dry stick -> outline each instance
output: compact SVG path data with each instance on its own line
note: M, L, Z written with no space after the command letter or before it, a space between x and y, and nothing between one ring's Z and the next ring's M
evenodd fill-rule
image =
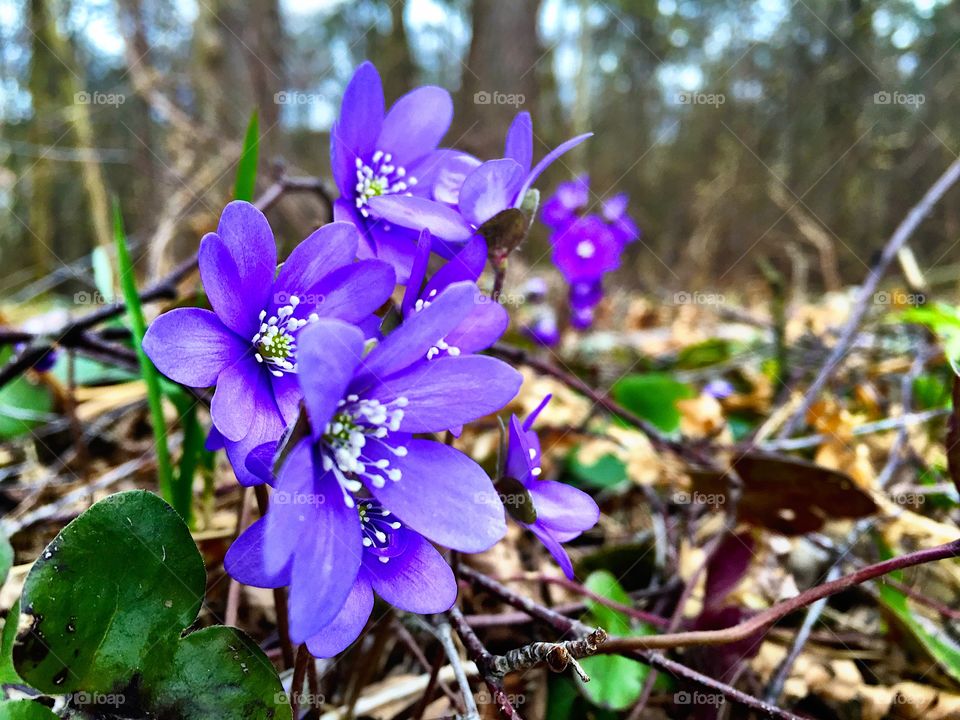
M428 683L428 687L424 694L424 710L427 703L427 696L432 693L432 689L438 682L442 690L455 705L459 706L459 699L444 681L438 679L443 653L438 654L436 663L430 663L422 649L418 645L416 640L404 624L395 618L393 624L394 629L400 639L424 669L430 671L432 680Z
M272 589L277 619L277 627L285 669L294 665L294 653L289 633L289 625L287 613L287 601L284 587ZM265 485L261 484L254 486L255 495L261 517L266 515L270 503Z
M612 637L600 652L609 653L638 650L721 645L744 640L759 632L764 631L780 619L818 600L832 595L895 571L945 559L960 557L960 539L949 543L913 552L865 567L851 574L809 589L799 595L771 607L740 624L720 630L696 631L641 637Z
M467 623L460 609L455 605L446 613L461 639L469 655L476 665L495 702L506 717L510 720L522 720L522 718L513 706L503 689L502 679L491 670L491 664L493 657ZM471 695L470 701L474 702Z
M917 205L913 207L888 240L880 257L868 274L861 288L858 298L834 348L812 384L807 390L802 401L787 420L778 435L779 439L789 437L799 428L817 397L832 377L855 339L867 311L868 306L887 270L899 251L941 198L960 178L960 158L957 158L930 188Z
M465 672L461 663L459 653L453 640L451 632L451 626L449 622L443 621L438 624L436 631L436 636L440 642L447 656L462 694L465 707L465 720L479 720L480 715ZM459 616L459 611L455 606L446 614L453 620L455 611ZM468 640L460 634L466 646Z
M780 720L799 720L798 716L779 709L721 682L697 672L689 667L668 659L657 653L641 650L620 652L658 670L664 671L676 677L712 690L719 692L732 701ZM594 630L581 622L564 616L529 599L514 592L505 586L466 566L461 566L461 574L478 586L498 596L507 603L524 611L560 631L577 635L586 635ZM607 652L606 645L599 652Z
M115 302L103 306L80 318L70 321L53 333L37 335L20 331L3 331L0 335L0 345L16 342L31 342L29 346L0 369L0 389L41 360L54 347L54 342L65 347L81 347L90 342L85 336L87 330L106 321L122 315L126 310L124 302ZM314 176L277 179L254 203L261 211L270 208L287 192L314 192L325 202L328 216L332 218L332 197L324 182ZM139 294L141 302L176 298L178 284L196 269L198 258L196 254L179 264L168 274Z
M296 658L290 693L289 697L293 720L298 720L300 701L303 694L303 689L306 673L308 663L312 663L312 658L305 644L301 644L298 648Z
M235 626L237 622L241 592L240 583L231 576L228 589L224 620L224 624L228 626ZM243 532L249 523L250 517L250 487L242 488L240 506L238 512L236 530L236 538Z
M876 485L885 490L893 479L904 461L904 450L909 447L908 436L908 425L903 425L899 430L892 446L888 454L888 460L877 478ZM903 375L901 383L901 399L902 413L907 415L912 404L913 388L915 380L922 374L931 353L929 345L922 345L908 372Z

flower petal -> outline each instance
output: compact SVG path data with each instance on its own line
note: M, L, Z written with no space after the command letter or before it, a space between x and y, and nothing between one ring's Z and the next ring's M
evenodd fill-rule
M467 175L483 163L475 157L460 151L445 148L437 150L421 159L408 170L418 179L418 183L411 191L415 195L426 193L426 197L451 206L457 206L460 190Z
M314 286L308 296L316 300L315 310L321 318L337 319L352 323L362 320L382 306L390 297L395 285L395 274L392 266L379 260L363 260L337 269Z
M207 387L216 383L217 377L224 368L240 360L250 349L250 345L227 328L214 313L208 310L195 308L179 308L160 315L149 327L143 339L143 349L159 371L174 381L190 387Z
M374 595L365 573L361 571L353 585L342 608L331 622L306 641L307 648L314 657L322 658L333 657L349 647L358 637L367 623L374 605Z
M313 288L334 270L352 263L356 256L361 233L349 222L334 222L323 226L316 230L294 248L280 269L275 285L273 303L275 307L287 304L285 299L276 296L306 295L313 292Z
M483 356L462 356L458 357L444 357L415 366L412 370L392 377L380 385L369 390L365 395L386 404L404 396L408 402L398 430L411 433L437 432L478 419L503 408L516 394L522 382L521 374L501 360Z
M401 469L402 477L397 481L388 481L382 488L369 487L370 492L405 525L440 545L464 552L483 552L505 536L506 526L503 506L486 472L474 461L456 449L436 441L412 439L406 445L408 451L406 457L386 456L393 466Z
M419 236L413 261L401 305L401 316L406 317L411 315L420 296L422 286L429 264L432 242L432 238L428 230L423 230Z
M309 325L299 333L297 354L298 370L297 376L303 393L305 405L311 421L312 431L315 437L319 438L341 399L363 355L364 345L363 333L356 327L339 320L322 319Z
M457 326L469 313L479 292L474 283L463 282L451 285L428 306L406 320L392 332L363 361L363 368L353 386L357 390L366 387L406 368L418 360L425 359L428 349Z
M374 259L376 254L374 245L367 232L367 221L357 212L356 207L342 199L335 200L333 206L333 222L345 222L354 226L359 234L359 243L356 256L359 259Z
M292 560L289 604L291 640L298 643L312 636L334 619L347 598L359 570L362 550L360 524L356 509L347 507L337 482L331 474L315 476L310 444L307 440L296 446L288 456L280 473L266 518L264 553L265 571L276 574Z
M285 427L278 409L274 406L273 408L258 408L249 419L249 430L242 440L236 442L224 439L224 448L239 483L244 486L250 486L273 482L272 475L268 468L266 472L254 465L252 470L248 465L247 460L251 452L266 443L275 443L283 434Z
M244 531L234 542L228 550L223 561L224 569L232 578L245 585L262 588L277 588L289 585L291 580L289 563L276 573L267 573L264 563L264 548L266 525L265 518L260 518Z
M338 615L354 585L361 565L362 541L360 522L356 509L349 507L344 503L336 480L329 474L316 481L316 496L324 501L296 505L305 521L288 525L286 531L296 534L297 544L292 567L292 582L289 593L290 636L293 643L300 643L315 635Z
M276 403L285 424L289 425L296 420L299 412L302 393L296 375L292 373L285 373L280 377L272 377L271 381Z
M382 598L392 605L404 611L425 614L444 612L452 606L457 596L457 582L451 569L438 551L426 540L416 532L406 531L406 548L402 554L384 563L365 552L363 561L374 590Z
M273 412L277 411L269 381L259 366L251 360L228 366L220 373L210 408L212 419L217 428L227 440L240 441L250 429L250 419L260 403L273 408ZM269 395L269 402L262 398L258 399L258 395Z
M373 153L383 120L384 107L383 98L383 86L380 81L380 75L371 62L365 62L357 68L343 93L343 100L340 106L340 112L335 131L330 133L331 152L340 159L337 164L341 168L353 167L354 181L350 182L349 174L344 187L340 187L340 192L346 197L353 197L357 158L365 159ZM338 177L338 183L343 180Z
M408 282L416 250L418 235L418 231L390 223L378 218L372 218L368 223L368 232L375 250L376 258L391 265L395 271L397 283L402 285Z
M552 533L538 522L531 525L526 526L540 541L544 545L560 566L567 578L572 580L575 576L572 564L568 554L561 544L552 534Z
M593 133L587 133L571 139L563 143L545 156L533 169L530 173L517 196L515 202L515 206L519 207L523 200L527 192L546 168L561 156L593 135Z
M598 521L600 512L596 503L590 495L565 483L548 480L534 480L526 485L532 497L538 520L550 529L562 533L578 533L592 528Z
M531 118L529 112L520 112L514 119L507 133L504 157L512 159L522 167L525 174L529 173L532 165L533 149L533 139Z
M476 305L468 316L450 333L445 337L445 341L451 346L459 348L462 354L470 354L486 349L495 343L505 332L509 324L509 315L504 307L498 303L490 302L489 303Z
M272 231L264 215L250 203L235 200L225 207L220 219L217 232L207 234L200 243L199 266L205 291L213 308L226 325L243 337L251 337L256 330L259 312L267 306L276 267L277 253Z
M476 281L481 274L486 263L488 252L486 242L481 236L476 235L455 255L431 277L423 291L423 296L428 296L433 289L439 292L452 283L465 280Z
M459 207L462 214L474 227L478 227L502 211L513 206L517 192L524 183L524 168L514 160L506 158L486 162L467 176L461 189L459 199Z
M441 203L419 197L393 194L370 198L368 205L374 214L390 222L419 231L427 228L433 236L447 240L462 242L468 240L474 233L457 211Z
M410 164L435 149L449 128L453 117L453 103L449 93L440 87L424 85L409 92L397 100L384 119L376 145L377 149L393 155L392 164L408 169Z

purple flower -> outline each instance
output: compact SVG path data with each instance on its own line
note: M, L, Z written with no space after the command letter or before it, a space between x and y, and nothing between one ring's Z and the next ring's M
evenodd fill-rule
M594 214L577 218L554 236L553 261L569 283L592 283L600 280L604 274L616 269L619 265L624 244L604 221Z
M628 197L624 192L602 202L601 214L617 238L624 244L632 242L640 237L640 230L632 219L627 213Z
M323 626L314 628L306 641L309 650L315 657L332 657L347 648L361 633L372 611L375 593L399 609L422 614L443 612L452 606L457 596L457 583L452 571L438 551L421 535L405 526L389 511L372 498L357 500L356 513L360 522L360 544L357 548L344 546L341 550L361 555L359 569L338 612ZM294 584L293 563L288 562L277 573L264 570L267 520L263 517L245 531L228 551L223 562L229 574L241 583L258 587L282 587ZM272 503L305 506L318 503L318 498L307 495L294 496L278 492L273 494ZM306 450L298 447L291 456L291 462L309 462L302 457Z
M437 432L466 423L502 408L517 393L522 377L508 365L493 358L473 355L427 358L439 338L445 338L466 319L474 305L476 287L471 281L450 284L426 307L409 317L368 354L362 331L339 320L318 320L303 330L298 339L299 380L312 433L289 454L276 480L276 493L307 502L272 502L262 530L261 583L289 582L291 636L295 642L307 641L333 622L352 596L365 591L355 589L365 560L364 525L358 510L369 497L388 509L402 526L440 545L464 552L480 552L494 545L506 532L503 511L489 477L479 465L452 446L414 435ZM423 598L433 608L449 603L448 593ZM397 563L398 571L408 577L407 560ZM387 590L374 584L374 589L388 600ZM408 563L415 568L425 561L411 559ZM414 592L429 593L429 584Z
M524 334L536 343L546 347L552 347L559 343L560 335L556 313L551 306L543 306L536 311L532 320L523 329Z
M704 393L713 397L718 400L722 400L728 398L735 393L735 389L730 382L722 378L716 378L709 381L703 388Z
M455 283L467 281L475 284L482 272L487 258L487 249L482 237L475 237L447 262L421 287L428 265L432 241L428 230L421 232L417 253L402 303L402 312L404 319L408 319L430 305L446 288ZM501 305L491 300L476 288L474 305L461 323L448 335L438 340L436 345L428 351L428 359L444 355L458 355L478 352L489 347L501 337L509 324L509 315Z
M339 117L331 131L331 164L333 177L342 197L334 204L335 219L353 222L365 237L359 248L359 258L378 258L393 264L400 283L405 283L413 260L420 228L394 227L371 216L370 201L374 197L415 195L443 200L454 199L466 170L475 163L470 156L450 150L437 150L438 144L449 128L453 114L452 99L447 91L435 86L420 87L404 95L386 113L381 79L375 67L366 61L355 72L345 91Z
M589 203L589 177L584 175L572 180L563 182L558 185L555 193L544 203L541 217L543 223L554 229L559 230L577 218Z
M561 482L540 479L541 471L540 461L541 451L538 437L531 429L536 418L552 397L548 395L523 423L514 414L511 418L506 463L506 476L520 482L530 495L537 518L531 523L520 522L541 541L561 567L567 577L572 579L574 575L572 564L562 544L575 538L595 525L599 518L599 508L588 494Z
M446 241L462 243L471 239L481 225L505 209L520 207L528 191L546 168L562 155L592 135L585 134L566 141L545 156L536 166L532 167L533 147L532 123L528 113L524 112L517 115L508 132L504 158L482 163L466 175L458 194L456 207L422 197L410 197L395 195L372 198L369 203L374 214L398 225L419 230L426 228L436 237Z
M207 234L200 244L199 267L204 289L213 311L196 308L175 309L156 318L144 337L144 350L161 372L173 380L189 387L216 386L210 410L216 431L210 440L210 447L224 446L238 479L244 484L256 484L262 480L246 468L246 456L256 447L279 438L285 426L297 417L301 396L297 380L297 351L301 329L323 317L354 323L364 321L389 298L395 283L392 267L375 259L353 263L359 241L357 230L347 223L332 223L317 230L294 249L277 274L277 250L267 219L251 204L237 201L225 207L216 232Z

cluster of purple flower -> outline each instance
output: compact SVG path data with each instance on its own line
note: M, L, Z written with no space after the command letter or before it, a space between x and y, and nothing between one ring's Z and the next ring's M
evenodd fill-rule
M603 297L603 278L605 274L618 268L623 250L627 244L639 238L639 229L627 213L628 197L623 193L600 202L600 213L589 212L590 200L589 178L583 176L559 185L557 191L543 206L542 221L552 229L553 261L570 286L571 324L578 329L586 329L593 323L595 307Z
M161 372L182 385L212 387L210 448L224 449L239 481L245 485L269 483L273 488L269 511L238 538L227 554L225 568L237 580L258 587L289 587L290 637L318 656L336 655L358 637L372 610L375 593L399 609L419 613L443 612L456 600L457 586L452 571L434 544L465 553L485 551L506 534L505 507L493 481L476 462L452 446L423 436L448 432L458 435L463 425L505 408L519 390L522 375L502 361L477 353L491 346L505 331L509 320L503 307L482 295L477 284L487 258L487 245L476 229L500 211L519 205L545 166L584 137L568 141L533 167L530 116L521 113L509 129L504 159L483 162L456 150L437 148L451 121L452 103L446 91L435 87L416 88L385 111L379 75L368 62L358 69L347 89L331 141L332 170L342 197L335 203L335 221L307 236L278 268L276 244L267 220L251 203L233 202L224 209L217 230L204 236L199 251L200 274L211 309L179 308L157 317L144 338L144 349ZM540 451L535 433L512 418L506 472L526 489L534 508L524 523L546 546L570 576L573 569L561 545L597 523L598 508L589 495L540 477ZM387 333L377 312L387 304L398 283L406 286L396 326ZM447 261L427 279L432 250Z

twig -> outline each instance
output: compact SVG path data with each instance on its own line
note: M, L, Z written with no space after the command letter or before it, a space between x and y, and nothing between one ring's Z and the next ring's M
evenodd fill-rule
M277 629L285 668L293 667L294 662L294 653L289 633L289 626L287 610L287 601L285 589L281 587L272 589L277 619ZM261 484L254 486L255 495L261 517L266 515L269 503L268 495L265 486Z
M855 436L862 436L897 429L907 428L922 424L949 415L951 411L947 408L935 408L919 412L915 412L862 424L853 428L851 433ZM800 437L779 439L762 442L759 446L762 450L781 451L789 451L805 449L818 446L830 438L822 433Z
M300 700L303 694L303 690L307 667L308 663L312 664L312 658L305 644L301 644L298 648L296 658L290 693L290 703L293 720L297 720L299 716L299 712Z
M773 606L738 625L718 630L696 631L639 637L613 637L604 646L600 652L612 653L638 649L657 649L721 645L744 640L755 634L766 630L771 625L784 617L821 599L898 570L945 559L960 557L960 539L931 548L920 550L865 567L851 574L809 589L801 594Z
M465 707L465 720L479 720L480 715L465 672L462 665L458 651L453 641L450 622L443 621L437 626L436 636L443 647L453 669L457 682L461 689ZM461 635L466 645L466 639ZM481 663L477 663L479 668Z
M836 344L813 382L806 391L802 401L786 421L777 436L782 439L789 437L798 429L818 396L833 376L854 340L873 297L883 277L899 251L941 198L960 178L960 158L957 158L929 189L920 201L913 207L888 240L879 258L869 272L861 287L860 292Z
M476 665L495 702L506 717L510 720L523 720L503 690L502 678L495 673L491 667L494 657L486 648L473 630L466 622L464 616L456 605L447 612L450 621L456 629L469 655Z
M579 639L557 643L549 642L535 642L510 651L504 655L495 655L488 657L489 668L499 679L512 672L527 670L544 664L554 672L564 672L569 666L573 668L583 682L589 682L590 678L580 665L578 660L596 654L603 643L607 640L608 636L605 630L598 628L588 635Z

